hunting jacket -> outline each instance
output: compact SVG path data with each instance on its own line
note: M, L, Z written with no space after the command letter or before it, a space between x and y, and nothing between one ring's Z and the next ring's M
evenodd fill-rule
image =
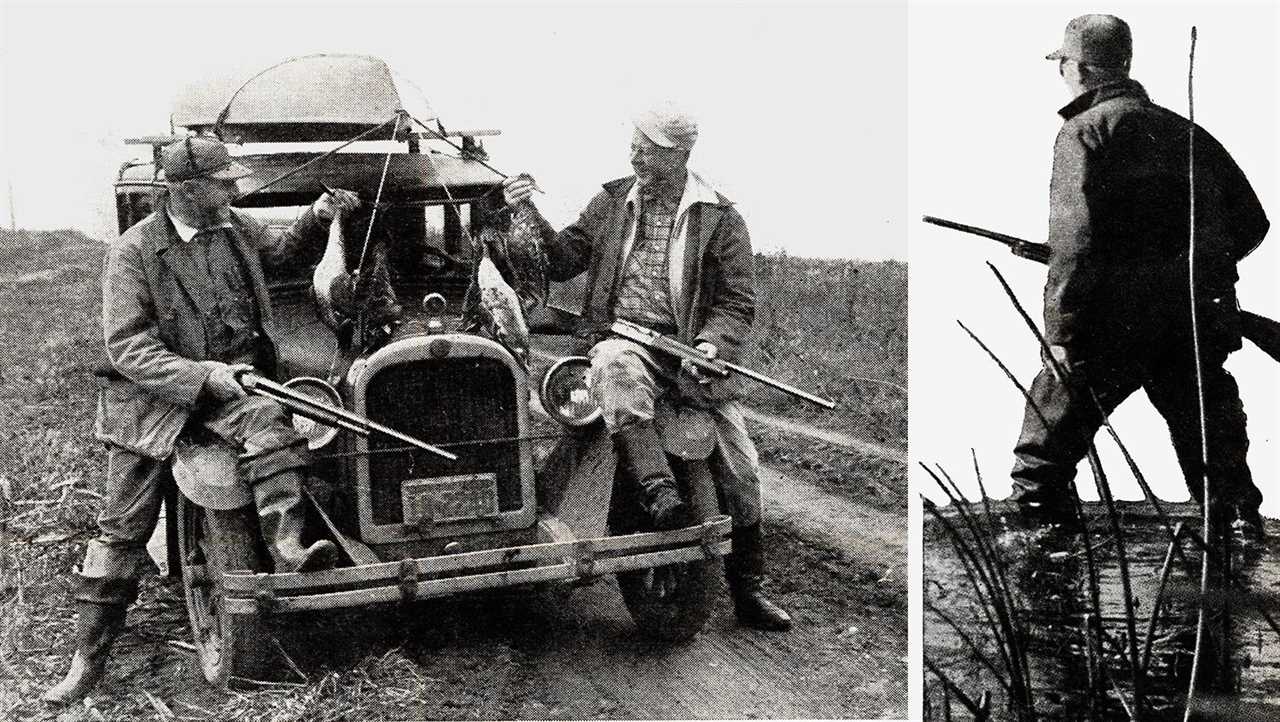
M213 312L211 289L201 283L199 273L180 260L181 254L166 253L171 246L182 243L162 203L158 210L125 232L110 248L103 266L103 326L106 351L114 372L99 397L94 435L100 440L157 460L168 457L199 398L206 379L211 371L202 315ZM275 333L264 270L317 260L323 250L326 226L309 209L277 240L255 219L231 210L233 245L249 276L259 322L264 373L274 373Z
M1058 112L1065 120L1055 142L1050 195L1049 244L1051 251L1044 295L1044 320L1048 343L1064 346L1072 359L1125 358L1157 349L1160 340L1189 331L1188 264L1190 197L1188 175L1190 122L1151 101L1140 84L1127 79L1087 91ZM1224 147L1198 126L1194 131L1196 195L1196 268L1198 309L1202 309L1201 324L1211 332L1211 341L1228 351L1240 347L1239 322L1235 301L1236 263L1259 245L1270 225L1249 182Z
M683 226L678 218L676 230L683 238L681 257L668 260L682 265L672 275L680 279L678 297L673 294L679 341L691 345L702 340L716 345L720 357L728 361L738 360L753 323L755 303L753 257L749 235L743 219L728 199L713 190L690 172L690 180L704 189L684 214ZM550 278L564 282L586 271L581 319L583 335L600 335L612 324L616 293L625 261L623 254L635 230L635 219L628 199L637 178L631 176L604 183L603 188L590 202L577 220L557 234L543 221L543 239L548 255Z

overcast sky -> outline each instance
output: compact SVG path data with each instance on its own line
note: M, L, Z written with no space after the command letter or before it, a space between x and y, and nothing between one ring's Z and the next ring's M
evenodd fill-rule
M993 242L919 223L920 214L940 216L1038 241L1046 237L1052 144L1062 121L1055 112L1070 99L1054 64L1042 57L1060 45L1065 22L1097 7L1074 4L944 7L919 4L910 12L910 335L910 447L914 459L942 464L969 492L977 494L969 448L975 449L990 492L1001 497L1008 494L1012 452L1022 417L1023 397L955 323L958 318L975 331L1028 385L1039 365L1037 346L983 262L990 260L1000 269L1037 321L1041 318L1044 267L1009 255ZM1239 298L1243 307L1279 320L1280 216L1277 13L1274 3L1174 5L1112 1L1105 8L1130 22L1134 37L1133 77L1145 85L1154 101L1185 115L1187 111L1187 65L1191 25L1199 26L1195 81L1196 120L1225 145L1250 179L1273 223L1269 239L1240 266ZM1280 443L1280 366L1247 342L1226 366L1237 377L1248 416L1251 471L1267 498L1263 512L1280 517ZM1177 468L1166 426L1140 391L1113 415L1114 424L1159 494L1170 501L1190 498ZM1101 435L1098 450L1120 498L1139 499L1142 494L1113 445ZM935 495L933 483L913 466L916 489ZM1096 498L1087 469L1078 479L1084 497Z
M905 8L897 3L849 3L806 6L662 5L469 6L237 2L114 7L3 2L3 123L0 172L14 187L18 225L35 228L75 227L100 235L109 225L110 184L121 162L147 151L119 143L122 137L167 132L171 100L180 89L198 79L242 70L247 75L287 57L325 51L381 55L398 74L418 84L447 127L499 127L504 135L486 143L496 167L532 171L548 194L537 202L557 226L574 218L603 181L629 174L630 109L667 96L695 110L703 131L690 165L711 179L743 211L757 248L826 257L905 258Z

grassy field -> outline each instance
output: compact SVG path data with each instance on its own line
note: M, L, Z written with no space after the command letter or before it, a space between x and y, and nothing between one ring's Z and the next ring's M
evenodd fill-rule
M871 263L836 259L805 259L780 254L756 255L757 312L752 334L753 349L746 364L786 382L836 400L838 409L832 413L752 382L748 402L754 408L832 428L844 428L859 437L905 449L907 434L907 264L895 261Z
M71 580L67 573L77 561L87 531L91 528L97 505L95 481L105 467L105 453L91 438L95 384L90 373L94 351L101 346L99 265L103 246L77 233L5 233L0 236L0 451L0 631L0 717L7 717L17 704L38 694L31 681L53 676L46 665L64 664L66 660L42 654L52 648L67 649L62 642L71 631L67 593Z
M96 384L91 371L100 354L100 265L104 246L75 231L0 233L0 512L0 718L53 719L57 713L35 701L44 688L61 674L72 649L71 571L92 533L98 504L97 479L105 472L105 452L91 437ZM754 385L748 403L762 411L906 448L906 393L893 385L906 385L906 264L892 262L868 264L758 255L759 303L751 365L764 372L836 399L842 410L830 414ZM385 679L419 677L426 673L457 674L445 656L421 668L386 650L305 685L293 685L286 693L226 694L213 690L165 706L163 689L136 690L99 699L100 709L76 708L87 719L183 718L330 719L355 688L376 690L365 701L388 714L396 707L382 698L400 693ZM760 447L766 462L791 465L830 487L856 478L858 487L841 491L883 508L904 509L905 470L827 443L794 444L794 436L764 434ZM149 577L120 648L161 648L188 638L180 588ZM184 688L199 674L179 655L126 655L113 656L114 678L160 680ZM511 714L517 709L493 708L480 716ZM873 479L881 487L866 493Z

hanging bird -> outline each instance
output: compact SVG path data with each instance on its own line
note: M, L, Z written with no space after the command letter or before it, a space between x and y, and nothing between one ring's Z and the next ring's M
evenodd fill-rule
M543 243L543 231L549 230L533 204L526 200L517 204L512 213L511 230L504 249L506 259L512 274L511 278L512 284L520 298L526 315L535 308L545 304L549 289L548 259Z
M491 320L495 337L509 349L527 367L529 359L529 333L521 303L516 291L508 284L489 255L484 251L477 267L475 282L478 289L479 303Z
M525 317L533 313L536 308L545 304L549 288L548 260L542 239L550 229L531 202L525 201L516 205L505 222L496 220L484 226L478 234L472 237L472 280L464 302L463 318L460 330L474 332L483 327L487 321L481 301L478 274L480 261L487 258L513 291Z
M317 306L317 312L321 320L331 329L336 331L341 323L333 297L334 280L345 280L349 278L346 269L346 253L343 227L344 213L340 210L335 213L330 225L328 239L324 253L313 274L312 292Z
M391 282L385 239L374 241L366 269L361 273L348 273L344 237L345 214L338 211L331 222L329 239L324 253L313 274L313 293L321 320L339 336L340 341L344 346L350 339L350 322L363 313L368 329L382 329L384 336L389 336L403 314Z

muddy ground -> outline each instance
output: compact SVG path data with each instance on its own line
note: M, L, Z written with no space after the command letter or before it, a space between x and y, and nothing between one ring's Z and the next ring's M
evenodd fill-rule
M84 705L61 711L39 703L37 695L60 677L72 651L71 571L92 531L97 479L106 464L103 452L89 440L93 394L91 350L99 343L96 304L100 244L73 233L5 235L0 270L0 488L0 719L210 719L599 718L904 717L906 712L905 434L887 433L879 418L873 429L806 418L807 427L768 411L751 423L767 466L764 481L773 597L793 613L798 625L788 634L771 634L738 628L723 592L709 627L687 643L666 647L638 639L612 579L572 591L534 589L321 616L275 625L282 681L229 692L204 685L193 655L180 585L164 578L148 577L99 691Z
M993 506L995 548L1003 559L1019 616L1027 622L1032 701L1039 720L1126 719L1117 688L1131 701L1132 687L1122 655L1127 640L1123 590L1114 544L1101 505L1088 504L1105 634L1118 645L1106 651L1105 700L1089 699L1090 666L1083 645L1081 613L1088 609L1084 547L1079 539L1028 546L1014 542L1000 519L1013 517L1013 508L1003 503ZM1144 694L1156 719L1181 719L1194 649L1195 607L1190 598L1198 590L1200 557L1188 541L1184 545L1192 574L1175 558L1169 569L1164 596L1158 591L1169 543L1168 534L1145 503L1119 503L1139 639L1145 642L1156 598L1164 599L1156 616L1149 674L1144 680ZM1229 619L1229 650L1225 664L1209 652L1207 666L1229 670L1216 691L1217 719L1274 720L1277 708L1253 708L1240 718L1227 713L1257 704L1274 704L1280 688L1280 635L1246 602L1244 594L1235 591ZM924 532L924 600L954 620L988 660L999 660L998 651L972 586L942 525L930 518ZM969 698L991 693L994 719L1012 719L1002 687L1008 677L999 661L994 672L937 613L926 611L924 622L924 651ZM1274 616L1280 609L1274 597L1280 578L1280 542L1274 521L1269 524L1270 539L1263 545L1236 546L1232 562L1244 588L1262 594L1256 599ZM1199 507L1187 503L1164 505L1173 523L1181 523L1194 534L1199 534ZM946 695L938 676L926 672L926 695L935 719L942 719ZM1215 638L1224 617L1211 615L1209 640ZM963 718L969 718L953 695L950 707ZM960 525L954 507L945 508L947 518ZM969 509L983 519L983 508L976 504ZM1213 681L1203 680L1201 689L1207 693Z

